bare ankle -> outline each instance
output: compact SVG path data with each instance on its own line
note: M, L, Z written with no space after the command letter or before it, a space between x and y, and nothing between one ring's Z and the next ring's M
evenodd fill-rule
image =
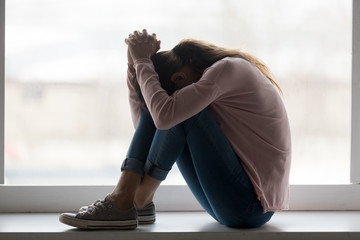
M153 201L141 202L136 202L135 200L135 203L136 207L141 208L143 208L152 202Z
M112 193L110 196L116 207L121 210L125 210L129 209L134 205L133 200L132 198L125 195L120 194L116 193Z
M149 196L145 198L146 197L142 198L138 197L140 196L135 196L134 202L135 204L138 208L142 208L146 206L153 201L153 195L151 196Z

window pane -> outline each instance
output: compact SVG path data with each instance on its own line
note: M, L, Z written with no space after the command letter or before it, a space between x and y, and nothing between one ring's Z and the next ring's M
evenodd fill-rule
M127 97L126 76L126 46L122 40L134 29L146 28L151 32L155 32L162 41L162 49L170 49L183 38L199 38L228 48L240 48L261 58L272 70L284 92L284 101L287 107L292 129L293 149L293 160L291 176L291 183L349 183L350 151L351 26L351 0L308 0L304 1L258 0L249 1L229 0L170 1L164 0L149 1L145 0L118 1L72 0L13 0L6 2L5 111L5 175L7 184L115 184L120 173L120 165L125 156L134 131L131 120ZM184 183L175 167L167 183L176 184Z

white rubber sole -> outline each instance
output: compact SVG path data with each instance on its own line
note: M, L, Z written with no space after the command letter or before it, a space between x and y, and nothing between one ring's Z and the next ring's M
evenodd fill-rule
M65 213L67 214L61 214L59 218L59 221L65 224L75 227L83 229L95 229L99 230L103 229L106 230L111 229L115 229L128 230L137 228L138 222L136 219L132 220L112 221L101 221L87 220L81 219L74 217L77 215L73 214Z
M155 215L144 216L138 215L138 223L139 225L146 224L151 224L155 222L156 220L156 215L154 214ZM88 207L86 206L84 206L79 209L80 213L82 211L86 211Z
M156 220L156 219L155 215L143 216L139 216L138 214L138 223L141 224L151 224L155 222Z

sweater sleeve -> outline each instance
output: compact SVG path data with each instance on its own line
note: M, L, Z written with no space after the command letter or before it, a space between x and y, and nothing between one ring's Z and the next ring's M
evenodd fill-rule
M140 100L136 91L135 84L136 84L134 81L135 73L133 72L128 68L127 73L127 84L129 92L129 102L131 114L132 119L134 127L136 128L140 118L142 110L142 103Z
M136 61L134 66L138 77L138 82L148 108L155 124L158 129L168 129L189 118L200 112L213 102L219 95L219 90L217 84L215 84L217 78L222 70L221 66L215 67L210 67L203 75L199 81L174 92L170 97L165 90L161 86L159 82L159 78L150 59L140 59Z

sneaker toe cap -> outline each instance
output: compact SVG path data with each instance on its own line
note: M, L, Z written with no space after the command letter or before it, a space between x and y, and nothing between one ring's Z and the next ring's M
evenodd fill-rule
M59 217L60 222L64 222L63 223L67 221L65 220L74 219L76 216L76 214L72 213L62 213Z

